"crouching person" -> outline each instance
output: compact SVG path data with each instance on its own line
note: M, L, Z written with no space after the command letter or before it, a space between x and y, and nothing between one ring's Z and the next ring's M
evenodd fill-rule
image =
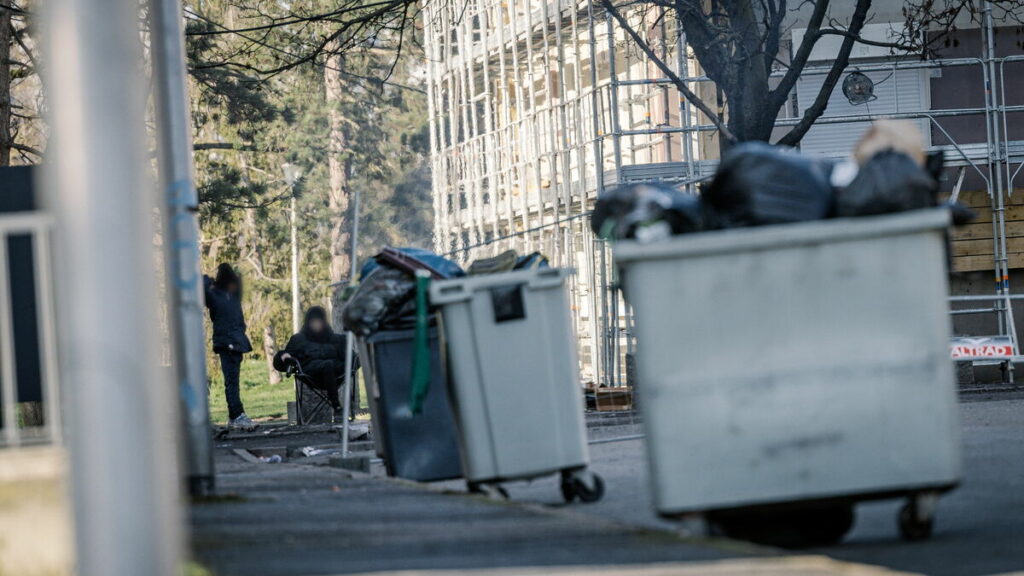
M345 373L346 337L335 333L328 324L326 310L318 305L307 310L301 331L290 338L284 350L279 351L274 357L274 368L284 372L290 364L298 363L303 373L309 377L311 385L326 392L333 410L335 423L341 423L343 419L341 404L339 398L340 379Z

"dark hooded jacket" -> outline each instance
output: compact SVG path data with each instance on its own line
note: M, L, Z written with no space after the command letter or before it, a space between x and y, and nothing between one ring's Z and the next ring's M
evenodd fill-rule
M274 359L275 368L281 371L286 370L288 364L281 359L281 355L286 352L299 361L302 365L307 366L317 360L345 360L346 336L333 332L327 320L327 313L322 307L314 306L307 311L302 328L299 332L290 338L284 350L278 352ZM318 333L310 330L310 321L317 317L325 322L324 330Z
M212 340L214 352L218 353L230 351L242 353L252 352L252 346L246 334L246 325L242 309L241 294L241 280L229 264L224 263L218 267L216 280L204 275L205 301L213 326L213 335ZM232 283L238 286L238 292L232 295L227 289Z

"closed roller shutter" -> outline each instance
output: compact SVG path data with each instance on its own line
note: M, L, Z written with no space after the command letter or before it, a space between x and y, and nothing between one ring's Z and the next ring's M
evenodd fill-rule
M894 73L890 71L865 72L875 83L874 95L878 98L871 102L856 106L850 104L841 91L842 78L833 92L822 118L850 115L884 114L918 112L928 110L929 102L927 91L927 70L899 70ZM869 122L856 122L852 123L822 124L813 126L802 139L801 149L806 152L837 157L846 156L870 124ZM825 73L803 76L798 80L796 90L798 108L801 114L812 104L824 81ZM928 146L930 132L928 119L913 120L918 123ZM851 65L847 72L855 70Z

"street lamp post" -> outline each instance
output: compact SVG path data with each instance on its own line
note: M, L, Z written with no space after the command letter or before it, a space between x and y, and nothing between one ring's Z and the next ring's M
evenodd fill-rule
M286 162L282 167L286 183L289 185L291 194L290 203L290 235L291 249L292 313L293 333L298 333L301 326L299 283L298 268L299 264L298 251L297 228L296 199L295 187L302 174L301 168Z

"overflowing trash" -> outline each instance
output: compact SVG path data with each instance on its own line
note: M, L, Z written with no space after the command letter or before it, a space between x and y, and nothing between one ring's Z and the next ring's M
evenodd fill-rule
M872 216L940 206L939 180L943 167L943 153L925 154L922 137L915 124L903 121L879 121L861 138L848 160L838 161L802 154L794 149L757 142L740 143L725 154L712 180L699 195L688 194L663 184L639 184L625 185L606 192L598 200L591 218L592 229L598 236L609 239L633 239L643 242L657 241L671 236L708 230L790 223L840 217ZM973 212L960 204L948 203L954 225L961 225L973 220Z
M591 219L591 226L594 233L600 237L618 239L635 239L648 242L674 235L700 231L705 228L704 210L698 197L685 193L666 185L653 183L621 186L606 193L598 201Z
M510 249L495 256L490 258L478 259L471 263L466 273L471 276L474 275L489 274L508 271L514 269L519 254L514 250Z
M861 166L855 178L844 188L836 191L836 217L848 217L876 215L932 207L937 205L936 197L938 185L937 181L920 166L913 158L902 152L889 149L877 153Z
M477 259L469 266L467 274L471 276L500 273L514 270L544 268L549 267L549 259L537 251L521 257L516 250L510 249L490 258Z
M418 269L424 271L437 280L465 276L462 268L452 261L429 251L413 248L386 248L362 266L359 286L341 312L346 329L360 336L369 336L383 328L400 329L412 325L415 320L415 274Z
M551 266L548 258L539 252L533 252L527 255L518 257L514 269L519 270L528 269L547 268Z
M734 147L724 156L712 181L701 196L706 219L710 220L713 228L729 228L777 224L824 219L831 214L833 195L829 178L832 163L796 152L792 149L759 142L747 142Z

